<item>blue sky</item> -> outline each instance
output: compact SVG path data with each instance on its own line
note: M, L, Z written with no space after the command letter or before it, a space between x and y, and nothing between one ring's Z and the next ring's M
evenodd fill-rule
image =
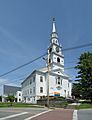
M4 73L33 59L45 53L49 45L50 41L50 35L52 28L52 18L55 17L56 21L58 35L59 37L59 41L62 45L63 49L66 48L77 46L83 44L92 43L92 0L0 0L0 75ZM41 67L45 66L45 62L41 59L17 71L7 75L0 78L0 84L8 84L19 85L21 81L20 79L24 78L29 74L35 69L39 69ZM78 58L80 54L86 51L92 51L92 47L85 47L87 48L83 48L64 52L65 58L65 67L68 67L75 66ZM75 79L76 71L73 69L68 69L70 70L66 70L66 73L70 75L72 78L70 79Z

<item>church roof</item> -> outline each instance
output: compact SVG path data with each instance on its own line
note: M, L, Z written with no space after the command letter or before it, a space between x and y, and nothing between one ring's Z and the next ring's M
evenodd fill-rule
M70 76L66 74L62 69L58 68L59 69L55 69L51 71L54 72L60 71L64 76L68 77Z
M52 70L51 69L50 74L56 75L60 75L59 74L55 72L60 71L61 72L60 76L67 78L69 78L69 77L65 72L64 74L64 70L63 72L60 68L56 69ZM41 72L40 71L44 73L47 73L48 72L48 68L46 67L40 69L37 71ZM62 75L61 76L61 74L62 74Z
M45 68L40 68L39 71L43 72L47 72L48 71L47 67L43 67Z

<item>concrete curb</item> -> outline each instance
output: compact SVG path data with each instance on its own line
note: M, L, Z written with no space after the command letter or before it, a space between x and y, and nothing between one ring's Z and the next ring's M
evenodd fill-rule
M73 115L73 119L71 120L78 120L77 111L78 110L74 110Z

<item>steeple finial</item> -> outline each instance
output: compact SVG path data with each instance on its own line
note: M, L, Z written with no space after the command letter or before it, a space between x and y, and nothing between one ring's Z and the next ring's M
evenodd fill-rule
M55 18L53 18L53 21L55 21Z
M53 25L52 32L56 32L56 27L55 18L53 18Z

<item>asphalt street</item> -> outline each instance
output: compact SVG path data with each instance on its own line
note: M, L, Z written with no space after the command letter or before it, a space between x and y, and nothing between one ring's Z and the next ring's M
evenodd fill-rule
M65 109L61 109L49 110L49 112L47 108L0 108L0 120L72 120L73 114L73 110ZM79 110L77 111L77 115L78 119L76 120L92 120L92 109L87 109L83 110Z
M0 120L72 120L73 110L63 109L58 109L52 110L54 109L49 110L46 108L0 108Z
M43 112L49 110L46 108L0 108L0 120L25 120L30 117Z
M92 120L92 109L86 109L84 110L78 110L78 120Z

